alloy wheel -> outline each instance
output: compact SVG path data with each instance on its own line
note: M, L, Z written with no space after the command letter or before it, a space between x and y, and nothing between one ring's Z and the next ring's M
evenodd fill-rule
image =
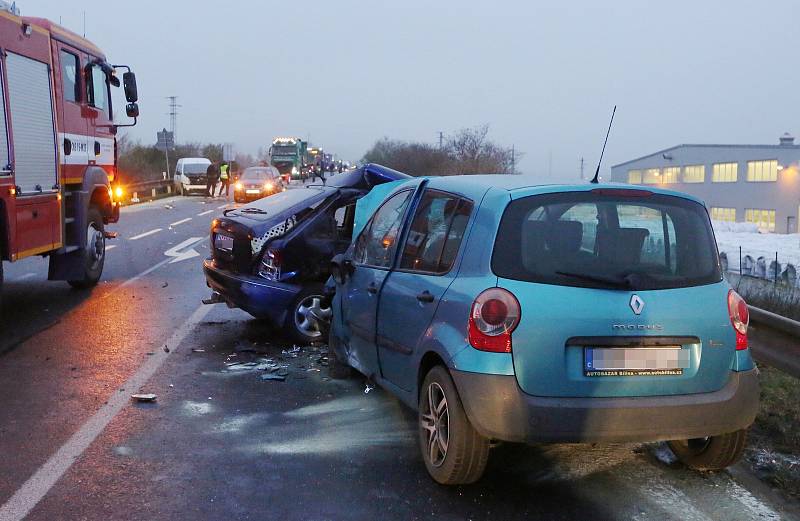
M449 444L450 420L447 399L441 386L435 382L431 382L427 390L427 396L420 419L420 425L427 438L427 451L426 455L431 465L439 468L445 461Z
M332 310L329 306L325 307L322 303L322 297L318 295L312 295L301 300L295 311L295 324L298 330L309 337L314 338L321 337L326 327L330 322L332 314Z

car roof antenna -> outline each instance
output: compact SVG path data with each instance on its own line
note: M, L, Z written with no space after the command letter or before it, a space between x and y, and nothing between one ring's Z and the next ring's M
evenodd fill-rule
M594 177L591 181L592 184L599 184L599 174L604 154L612 126L616 110L616 104L613 109L612 114L607 133L601 153Z

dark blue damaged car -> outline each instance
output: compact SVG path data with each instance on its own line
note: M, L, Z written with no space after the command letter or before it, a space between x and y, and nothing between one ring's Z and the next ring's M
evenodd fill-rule
M289 190L238 208L226 210L223 216L212 221L210 236L212 256L204 261L204 274L213 294L205 303L225 303L231 307L240 308L257 318L269 321L274 326L282 329L300 343L321 340L332 311L324 296L324 284L330 274L330 260L336 255L345 251L351 242L356 210L355 203L375 186L408 178L406 174L375 164L367 164L355 170L331 177L326 183Z

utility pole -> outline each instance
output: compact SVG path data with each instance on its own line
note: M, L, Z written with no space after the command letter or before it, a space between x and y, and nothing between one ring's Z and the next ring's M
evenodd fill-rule
M515 162L515 146L516 145L512 144L511 155L511 173L514 174L516 173Z
M442 131L439 131L439 150L443 150L443 142L444 138L443 133Z
M169 110L168 114L170 117L170 130L173 136L173 140L177 145L177 123L178 109L182 106L177 103L177 96L169 96L165 98L169 100Z
M583 156L580 160L580 178L581 180L585 180L584 173L584 159Z

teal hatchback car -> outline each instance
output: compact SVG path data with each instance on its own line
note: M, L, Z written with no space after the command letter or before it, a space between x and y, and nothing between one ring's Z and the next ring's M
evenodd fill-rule
M432 478L443 485L476 482L484 473L492 441L545 442L667 441L678 458L692 468L723 469L741 458L747 430L758 413L758 376L747 343L748 307L723 278L714 235L705 205L686 195L666 190L618 185L531 186L520 176L460 176L400 181L359 201L364 223L357 226L350 249L333 260L332 273L336 284L330 342L340 368L350 365L418 411L419 439L423 460Z

